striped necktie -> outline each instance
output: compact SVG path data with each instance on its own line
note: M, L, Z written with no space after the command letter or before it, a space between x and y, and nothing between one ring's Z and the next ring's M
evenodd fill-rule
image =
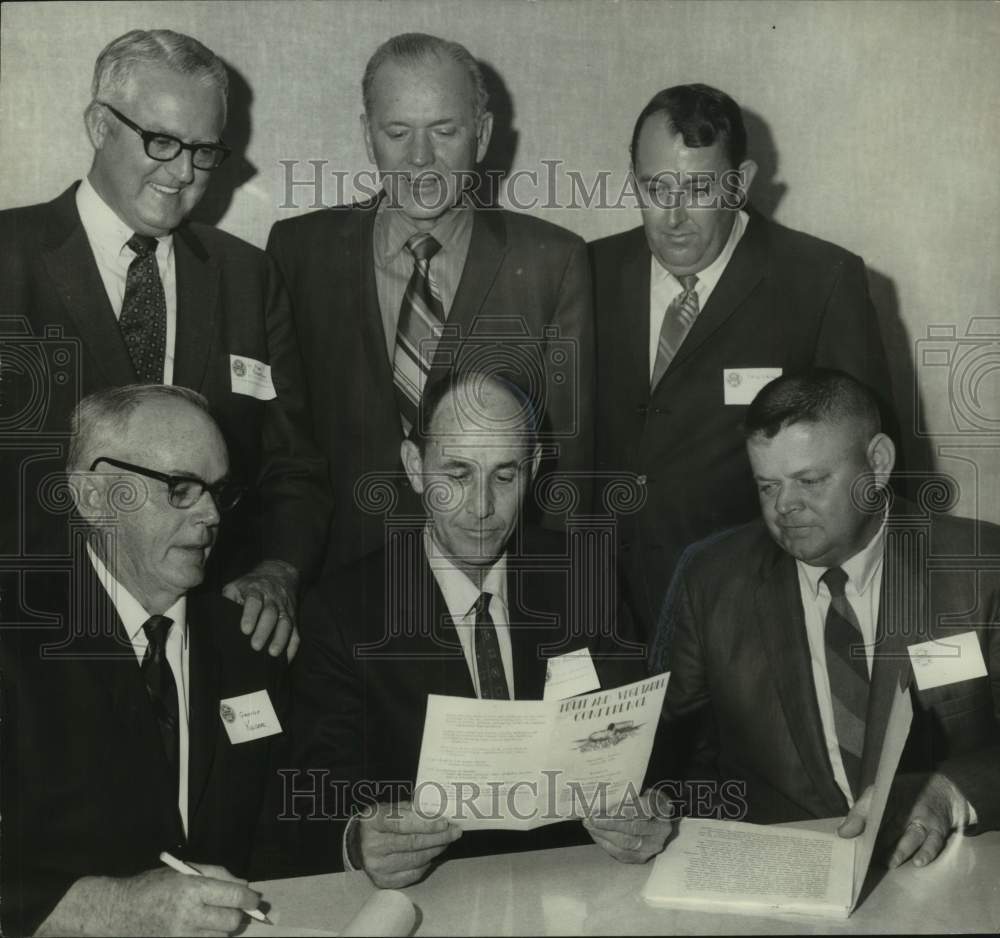
M398 320L393 361L393 380L404 433L408 433L410 428L417 418L420 400L431 366L445 316L439 292L430 274L430 260L442 247L432 235L417 233L407 241L405 247L414 256L414 269L405 291Z
M504 671L497 633L494 621L489 611L489 606L492 595L483 591L475 605L475 655L481 699L509 699L510 695Z
M179 706L176 681L168 660L166 650L167 640L173 620L165 616L153 615L143 624L148 643L141 665L141 672L146 685L171 773L170 785L176 805L179 782Z
M650 381L650 390L655 389L681 345L699 313L699 304L696 288L698 280L697 275L691 274L676 278L684 289L669 305L665 313L658 340L657 352Z
M156 258L157 238L135 234L126 243L136 256L129 265L119 324L130 357L140 382L158 384L163 382L166 343L167 319L165 294Z
M831 598L826 617L824 634L827 670L829 678L837 738L845 771L853 797L857 799L860 795L861 763L864 744L869 691L869 677L861 630L854 612L844 593L848 575L840 567L828 569L820 578L829 588Z

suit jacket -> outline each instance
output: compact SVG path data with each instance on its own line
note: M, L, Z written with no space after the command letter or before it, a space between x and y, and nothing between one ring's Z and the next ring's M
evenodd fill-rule
M305 600L303 646L292 669L295 707L292 762L301 771L326 770L324 813L340 823L359 805L408 799L417 775L428 694L475 697L473 684L459 639L424 553L422 529L394 531L385 550L369 555L339 577L320 584ZM614 687L644 677L643 657L612 657L625 649L613 639L574 634L570 620L565 536L539 530L526 537L524 546L508 553L508 594L515 700L542 700L548 657L583 647L591 648L602 687ZM582 826L569 821L525 832L495 831L466 832L441 859L587 842ZM342 824L303 823L305 850L314 868L340 868ZM629 640L628 620L619 623L618 637Z
M620 516L621 563L626 591L641 631L650 635L677 559L688 544L757 515L757 499L740 429L746 406L724 405L723 368L782 368L786 373L815 364L843 369L871 385L888 400L889 374L861 259L834 245L775 224L752 212L749 225L707 303L656 388L649 391L649 298L651 253L642 227L594 242L590 247L594 274L597 359L597 468L600 473L637 473L646 499L638 512Z
M402 481L399 447L403 438L377 293L373 253L375 202L324 210L275 223L268 244L289 289L296 328L304 354L306 383L315 402L312 431L328 461L335 506L329 558L336 568L384 545L384 507L364 483L374 478ZM447 321L455 336L440 344L427 385L445 375L452 363L475 362L490 369L502 366L545 398L551 442L559 447L558 470L590 472L592 461L593 328L588 264L583 241L566 230L531 217L499 210L476 210L467 260ZM421 515L404 481L395 493L407 514ZM582 486L582 505L589 499L589 476L573 480Z
M4 934L32 933L76 879L89 875L128 877L159 866L158 853L165 849L189 860L223 865L239 876L248 870L253 837L262 805L274 737L231 745L220 715L220 700L266 689L281 718L283 659L254 652L239 627L240 608L211 589L189 594L187 610L189 643L189 788L188 835L185 840L173 793L168 790L169 769L147 692L130 640L87 560L82 575L30 578L24 594L33 607L53 617L51 627L5 629L0 637L3 716L2 763L2 913Z
M844 815L847 804L834 780L818 710L795 561L775 544L760 520L695 544L685 553L672 584L659 627L653 658L658 669L672 669L664 710L664 737L676 743L693 740L685 775L745 781L748 820L765 823ZM888 521L862 769L863 784L873 780L891 700L913 674L905 646L975 630L989 674L921 692L911 683L914 719L899 771L941 770L975 805L982 830L1000 825L1000 576L995 562L1000 554L1000 527L934 514L899 500Z
M263 556L286 560L305 573L318 564L324 544L329 507L324 461L309 438L308 411L298 349L284 289L272 262L258 249L214 227L188 222L174 232L177 297L177 327L173 382L203 393L227 441L232 472L255 489L228 519L212 558L221 578L240 574ZM2 480L6 503L0 548L6 554L68 553L67 545L54 540L64 531L63 520L38 506L58 500L45 498L44 477L65 467L65 453L52 446L68 440L70 411L82 396L105 387L135 383L137 378L76 208L76 183L53 202L0 212L0 313L7 351L2 388L7 440L17 443L16 457L5 461ZM232 390L230 355L244 356L269 364L278 399L265 402Z

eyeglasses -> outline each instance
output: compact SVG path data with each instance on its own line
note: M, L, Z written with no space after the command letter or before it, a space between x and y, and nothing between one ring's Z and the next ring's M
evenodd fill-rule
M192 152L192 163L195 168L207 171L213 170L223 163L232 151L224 144L200 143L187 144L169 134L145 130L126 117L114 107L104 102L97 102L112 112L122 123L140 136L147 156L161 162L168 162L176 158L184 149Z
M245 491L245 487L226 479L210 484L196 476L167 474L129 463L106 457L100 457L93 461L89 471L94 471L99 464L103 462L115 467L163 482L168 486L168 501L171 506L178 509L187 509L192 507L198 502L205 491L210 493L219 511L226 512L233 508L239 501Z

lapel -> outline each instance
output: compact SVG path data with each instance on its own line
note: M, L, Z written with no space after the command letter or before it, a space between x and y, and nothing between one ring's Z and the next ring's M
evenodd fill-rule
M665 373L665 378L690 357L729 319L760 281L767 275L769 260L768 251L767 222L755 211L751 210L748 226L710 297Z
M623 337L625 349L624 373L632 376L634 394L630 399L641 401L647 399L651 393L649 385L650 309L650 274L652 259L644 229L640 227L629 233L619 265L613 277L616 289L610 300L618 305L617 310L612 310L617 334Z
M462 274L447 320L442 342L438 345L425 387L429 387L446 375L458 359L458 347L466 341L472 333L475 322L494 283L507 251L507 232L501 211L475 210L469 248Z
M204 795L214 759L219 728L218 706L218 689L222 686L219 680L221 661L215 641L215 631L224 628L224 623L215 621L210 612L210 598L196 592L189 594L188 602L189 678L190 682L188 802L189 833L194 830L200 804Z
M174 231L173 237L177 295L176 332L173 383L197 390L203 386L212 348L217 312L220 271L218 260L210 255L196 235L186 224Z
M420 570L427 586L425 595L429 595L431 640L438 651L438 659L432 664L434 676L428 689L428 693L467 697L475 697L475 688L454 622L448 610L447 604L428 562L422 536L419 540L420 548ZM454 653L448 654L449 648Z
M509 543L507 582L509 626L514 674L515 700L542 700L549 658L553 654L562 654L568 650L561 640L567 637L567 630L558 628L568 607L564 598L568 582L561 571L546 570L543 566L531 563L529 554L510 549L521 540L516 533Z
M795 561L769 540L761 562L761 578L755 596L756 623L768 660L791 737L813 786L826 804L839 806L833 814L846 812L846 803L835 781L829 761L813 678Z
M105 384L120 385L135 383L138 379L127 350L76 207L77 182L52 202L42 242L43 262L66 311L85 347L103 375Z

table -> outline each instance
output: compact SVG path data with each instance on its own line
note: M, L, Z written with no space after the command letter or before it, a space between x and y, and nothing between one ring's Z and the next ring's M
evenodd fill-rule
M423 881L404 890L419 910L416 935L437 935L740 934L812 934L1000 932L1000 831L973 837L952 837L940 858L922 870L907 864L891 872L877 866L871 869L860 906L846 922L816 918L712 914L650 908L638 895L652 866L630 866L616 862L595 845L445 862ZM364 873L342 873L265 882L254 885L272 905L279 935L281 925L336 930L342 929L374 889Z

